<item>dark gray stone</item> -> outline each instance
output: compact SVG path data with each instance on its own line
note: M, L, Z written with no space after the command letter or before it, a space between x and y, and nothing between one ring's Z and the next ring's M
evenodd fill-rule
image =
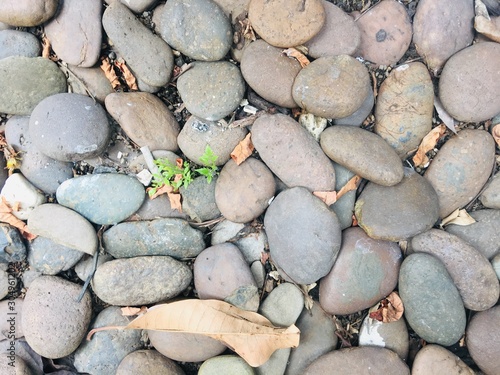
M356 190L353 190L346 193L342 196L334 203L329 207L334 211L338 218L340 222L342 231L352 225L352 219L354 212L354 206L356 199ZM335 191L340 191L344 186L355 174L346 168L337 163L333 163L334 168L335 172L336 183L335 187Z
M157 3L158 0L121 0L122 3L135 13L140 14L141 14L152 6ZM110 4L113 0L105 0L106 4Z
M139 375L161 374L166 375L185 375L184 371L182 370L180 366L170 359L164 356L155 350L137 350L127 355L120 363L116 371L116 375L128 375L132 374Z
M106 96L114 92L110 82L106 77L103 70L99 67L89 68L83 68L75 66L69 66L66 68L70 71L68 79L68 84L71 88L73 93L85 95L89 95L88 91L98 101L103 104Z
M95 254L92 256L85 254L83 258L75 265L75 271L77 275L81 280L85 282L92 271L94 271L94 265L95 261L94 258ZM113 259L113 257L106 253L98 254L98 258L96 268L104 263Z
M273 325L278 326L287 327L295 323L304 308L304 298L302 292L298 287L291 283L284 283L279 285L274 289L271 292L262 303L260 307L259 312L273 323Z
M45 275L55 275L62 271L66 271L72 267L83 257L84 253L80 251L58 244L51 240L41 236L37 236L31 243L30 241L29 250L28 261L31 267Z
M214 219L220 216L221 213L216 203L215 193L217 177L215 177L209 184L207 179L203 176L196 177L191 184L189 184L188 188L181 187L180 192L182 196L182 211L189 215L192 221L202 222Z
M4 30L0 32L0 59L7 58L5 57L13 56L36 57L40 55L41 51L41 46L39 41L34 35L27 32L15 30Z
M487 208L500 209L500 173L494 177L483 192L481 193L480 198L482 204Z
M332 120L335 125L348 125L360 127L366 119L370 114L373 108L375 99L374 100L374 95L373 90L369 90L368 94L366 98L358 109L354 113L349 116L341 118L336 119Z
M23 261L26 257L26 247L18 230L14 227L4 223L0 223L0 262L3 263L18 262Z

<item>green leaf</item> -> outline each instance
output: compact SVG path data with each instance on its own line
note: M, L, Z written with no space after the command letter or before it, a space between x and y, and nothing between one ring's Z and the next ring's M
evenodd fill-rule
M204 154L200 157L200 161L207 167L211 167L215 166L215 163L218 158L218 156L214 154L214 153L210 146L207 143Z

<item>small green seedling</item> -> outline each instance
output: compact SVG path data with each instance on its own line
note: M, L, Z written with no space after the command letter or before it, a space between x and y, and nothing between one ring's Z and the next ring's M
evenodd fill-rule
M206 177L208 183L211 183L212 179L217 173L217 167L215 163L218 157L213 152L209 145L207 145L204 154L200 157L200 161L206 166L202 168L195 169L195 173L196 172Z

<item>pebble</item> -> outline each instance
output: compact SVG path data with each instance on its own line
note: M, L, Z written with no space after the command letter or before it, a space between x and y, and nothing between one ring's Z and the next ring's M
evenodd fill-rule
M395 0L386 0L369 9L363 16L358 18L356 21L361 33L361 40L358 52L363 58L377 65L392 65L397 63L408 49L412 38L412 25L407 11L404 5Z
M297 107L292 95L292 88L294 80L301 69L300 63L293 58L289 58L284 54L282 49L272 46L261 39L259 39L244 48L240 66L242 74L247 84L259 95L264 99L283 107L288 108L293 108Z
M75 266L75 271L77 275L81 280L85 282L90 275L94 270L94 258L88 255L84 255L84 256ZM104 263L113 259L112 256L106 253L103 253L98 256L96 268Z
M353 347L333 351L321 357L308 366L303 375L324 374L333 369L341 373L368 374L410 375L410 371L407 365L392 351L384 348L374 347Z
M255 260L257 261L252 262L250 266L251 271L257 286L257 288L262 289L264 285L266 278L267 274L264 266L260 260Z
M259 313L269 319L274 326L288 327L295 323L299 317L304 307L304 298L300 289L292 283L283 283L274 288L262 303L259 309Z
M325 0L322 1L326 16L325 23L319 33L305 44L308 49L308 55L316 59L320 57L342 55L354 55L361 41L360 31L356 23L352 17L337 6Z
M128 137L140 147L148 146L150 150L160 150L175 151L178 149L177 140L180 128L173 114L163 102L156 96L149 93L141 92L122 92L109 94L105 100L106 109L111 116L118 122Z
M88 254L93 255L98 247L98 242L97 235L94 228L91 223L78 213L70 209L58 204L44 204L37 207L30 215L28 221L28 227L30 232L50 239L56 243Z
M102 4L101 0L92 0L84 2L77 0L63 0L58 12L54 18L44 26L44 30L54 52L60 59L69 64L84 67L91 67L95 65L99 58L101 50L102 30L101 24Z
M449 7L444 3L438 3L428 0L423 0L418 3L413 21L413 41L416 47L418 54L423 57L426 64L434 74L436 76L439 71L448 59L457 52L471 44L474 38L474 4L467 0L461 0L454 2L453 7Z
M3 153L0 153L0 190L2 189L5 183L5 182L9 176L8 175L8 171L6 167L6 161Z
M199 223L215 219L221 215L221 213L216 203L215 191L218 178L215 176L209 184L208 181L204 176L197 177L190 183L188 189L182 186L179 190L182 197L182 211L188 215L194 221Z
M103 70L99 67L89 68L83 68L69 65L68 70L70 71L68 79L68 84L71 88L71 92L84 95L89 95L89 92L100 104L104 103L106 96L114 92L110 82L106 77Z
M37 57L41 54L41 46L39 41L34 35L27 32L15 30L4 30L0 32L0 59L12 56Z
M384 80L379 90L375 112L376 121L374 131L393 147L402 159L406 158L408 153L418 148L424 136L428 134L432 127L432 120L434 108L434 90L432 81L426 66L418 61L402 65L392 70L388 77Z
M26 253L27 255L26 247L19 232L17 228L4 223L0 223L0 263L22 262L26 257Z
M264 222L268 238L271 257L275 263L281 270L280 272L286 279L290 279L299 284L311 284L327 274L331 270L340 249L341 239L340 223L334 212L330 210L320 199L314 196L306 189L302 187L296 187L284 191L275 198L266 212Z
M169 256L176 259L193 258L197 256L205 247L202 232L191 227L186 220L175 218L163 218L150 221L144 221L126 222L116 225L104 232L103 237L103 245L106 251L116 258L128 258L140 256L150 256L154 255Z
M11 207L18 205L19 209L13 209L12 214L22 220L27 220L33 210L37 207L46 202L46 198L44 194L40 193L21 173L14 173L6 180L0 194Z
M56 275L60 272L69 270L71 268L83 257L84 253L80 251L58 244L51 240L41 236L37 236L29 245L29 251L28 262L32 268L45 275Z
M46 98L37 105L31 114L29 128L29 136L34 145L47 156L60 161L73 162L98 156L107 148L111 133L111 129L104 108L89 97L84 95L69 93L61 93Z
M232 34L231 24L221 8L214 1L206 0L170 0L164 7L159 16L160 20L159 32L163 39L173 48L178 51L194 60L205 61L217 61L223 59L227 54L231 46L233 33Z
M140 14L144 12L148 9L152 7L158 0L120 0L122 4L126 5L129 9L135 13ZM106 4L111 4L113 0L105 0Z
M12 371L11 359L10 356L3 355L0 360L0 372L4 374L28 375L33 375L31 367L27 364L25 360L20 357L16 355L13 356L15 365L14 374ZM7 345L7 340L6 343Z
M173 360L184 362L200 362L216 356L225 351L227 347L217 340L203 335L179 332L158 331L148 330L147 332L152 346L160 353Z
M488 310L476 314L472 318L467 328L466 335L466 344L470 354L475 362L484 373L488 375L498 374L500 370L500 358L498 355L498 348L500 345L500 306L495 306Z
M253 28L261 38L271 45L284 48L297 46L303 44L314 37L321 29L325 23L326 13L321 0L312 0L305 2L297 0L278 0L274 1L258 0L251 0L249 5L248 16Z
M74 355L74 365L78 372L85 373L105 375L115 375L117 369L121 361L130 353L142 348L141 337L141 330L115 330L96 332L90 341L84 340ZM124 326L128 324L131 319L122 315L121 309L116 306L110 306L100 312L93 323L91 329L108 326Z
M116 375L149 375L153 374L174 375L184 375L185 373L178 364L154 350L137 350L127 355L120 363L116 371Z
M298 319L296 325L299 329L301 333L298 347L292 349L290 354L289 361L286 371L286 375L302 375L307 367L317 358L335 349L337 345L338 338L335 333L336 328L333 319L322 310L316 302L310 310L304 309Z
M465 310L459 293L445 267L440 260L429 254L419 253L407 256L400 269L399 282L399 292L405 308L404 315L409 325L420 337L428 342L448 346L455 344L464 333L466 324Z
M230 158L230 154L239 143L247 135L247 129L238 127L230 129L222 127L215 122L205 120L195 116L191 116L186 122L178 136L177 140L179 147L188 159L199 165L204 165L200 159L204 154L208 145L217 158L215 162L215 166L223 166Z
M266 233L262 226L254 226L251 224L236 223L229 220L224 220L216 225L212 230L211 243L213 245L229 242L234 243L239 248L248 264L261 260L262 253L265 253L268 246L268 242Z
M81 291L81 286L55 276L40 276L32 282L27 292L23 303L21 321L25 338L32 349L41 356L52 359L65 357L75 351L86 334L92 316L92 305L90 293L86 290L80 303L75 301Z
M458 121L471 122L479 122L492 118L500 112L500 98L496 94L500 89L500 76L498 72L500 68L500 44L492 42L483 42L468 47L458 52L448 59L441 73L439 81L439 98L445 110Z
M0 86L2 89L0 92L0 112L15 115L30 115L35 106L45 98L58 93L66 92L67 88L66 77L53 61L40 57L34 58L19 56L12 56L0 60Z
M98 297L108 304L126 306L137 306L156 303L175 297L188 287L192 278L192 273L188 266L168 256L141 256L137 257L112 260L101 265L95 272L92 283L93 290ZM126 274L126 278L122 277Z
M365 66L353 57L347 55L319 57L300 71L295 79L292 90L292 94L295 101L300 107L306 109L309 113L326 118L342 118L351 115L360 108L371 89L369 75Z
M160 37L155 35L145 26L135 16L127 7L118 1L113 1L104 12L102 20L103 28L115 47L126 62L129 67L133 70L137 78L149 85L159 87L166 85L169 81L173 70L173 55L169 46Z
M236 288L229 296L223 299L224 301L241 309L249 311L256 312L258 309L260 301L260 294L258 289L256 285L247 285Z
M217 375L221 374L230 375L254 375L254 369L248 365L243 358L235 355L224 355L211 358L205 361L201 366L199 370L198 375Z
M500 280L500 254L497 254L491 261L492 265L499 280Z
M450 374L473 375L476 373L458 357L454 354L446 349L438 345L428 344L418 351L417 355L414 360L412 367L412 375L433 375Z
M348 315L370 307L391 293L397 286L399 270L402 260L401 250L397 244L393 242L371 239L360 227L353 227L343 231L341 247L336 261L330 272L320 281L319 296L319 301L323 309L328 313L334 315Z
M375 102L373 90L370 89L367 96L363 102L363 103L354 113L349 116L332 120L335 125L348 125L360 127L371 113Z
M464 303L465 308L475 311L482 311L488 309L496 304L500 295L500 285L493 268L488 259L477 250L461 239L454 235L438 229L432 229L415 237L411 241L411 249L416 252L422 252L430 254L439 259L445 266L460 294Z
M24 299L21 298L11 299L10 298L6 300L0 301L0 315L1 319L0 326L0 339L3 340L7 339L20 338L24 337L24 334L22 324L22 310ZM14 312L16 315L15 327L8 321Z
M93 223L106 225L119 223L127 218L138 210L145 198L144 187L136 178L127 175L115 173L104 173L76 177L68 180L62 183L57 190L56 195L58 202L62 205L72 209L79 213Z
M167 195L161 195L153 199L146 198L140 208L132 215L126 221L154 220L154 219L171 217L174 218L178 218L187 219L188 217L185 213L181 213L176 209L172 209L170 203L169 199Z
M279 114L275 115L264 115L258 118L252 126L252 141L262 160L276 176L280 178L288 187L302 186L312 191L331 191L335 189L335 172L332 164L313 137L297 122L288 116Z
M434 188L439 198L439 214L442 219L452 213L455 209L463 207L468 203L478 194L489 178L495 158L495 144L493 139L486 131L480 130L464 129L444 144L435 157L426 171L424 176Z
M351 190L342 196L333 203L330 207L335 213L340 221L341 229L342 230L346 229L352 225L352 220L354 212L354 206L356 199L356 190ZM339 191L355 174L339 164L333 163L335 171L336 182L335 191Z
M249 6L250 0L214 0L224 12L226 16L231 17L233 24L237 23L236 18L244 12L248 12L248 8Z
M497 174L491 181L486 188L481 194L479 198L481 202L485 207L495 209L500 209L500 174Z
M393 241L398 241L407 239L432 228L438 219L438 196L428 181L417 173L408 168L404 168L404 178L399 184L390 187L378 185L372 182L367 184L355 204L355 214L360 226L372 238Z
M0 270L0 299L4 298L8 295L9 291L9 274L3 269L1 268L8 268L6 267L2 267L4 266L2 263Z
M222 61L218 62L194 62L191 68L181 75L177 81L177 88L187 110L194 115L210 121L217 121L227 116L237 109L244 96L245 90L245 84L239 68L235 65L227 61Z
M282 348L284 349L279 349L274 352L271 356L268 361L267 361L262 365L256 368L255 369L256 374L261 375L271 375L269 374L283 375L284 374L288 364L288 359L292 348Z
M401 318L397 321L385 323L371 318L368 315L363 321L359 334L359 346L375 346L387 348L393 351L404 361L407 359L410 345L408 329L404 318Z
M51 18L56 12L58 8L59 0L3 0L0 5L0 21L12 26L20 26L27 27L38 26L44 23Z
M345 126L337 125L328 128L321 134L320 143L321 147L327 156L337 163L347 168L361 177L379 185L388 186L394 186L402 181L404 173L400 158L387 142L379 136L364 129L351 126Z
M268 206L271 199L274 196L276 187L273 175L264 163L254 158L248 158L238 166L234 160L229 160L222 169L215 185L215 199L217 206L224 217L233 222L245 223L254 220L264 212Z

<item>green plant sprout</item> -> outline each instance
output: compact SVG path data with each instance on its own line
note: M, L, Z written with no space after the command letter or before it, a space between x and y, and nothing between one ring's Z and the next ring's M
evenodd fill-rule
M212 182L214 176L218 173L215 163L218 157L214 153L208 144L204 153L200 158L201 163L205 166L201 168L193 169L189 161L183 161L182 167L172 163L167 158L159 159L153 161L158 168L158 173L153 174L152 187L148 192L151 197L157 192L157 190L165 185L170 186L176 191L182 186L186 189L196 176L196 174L204 176L207 180L207 184ZM180 178L175 179L178 174Z

